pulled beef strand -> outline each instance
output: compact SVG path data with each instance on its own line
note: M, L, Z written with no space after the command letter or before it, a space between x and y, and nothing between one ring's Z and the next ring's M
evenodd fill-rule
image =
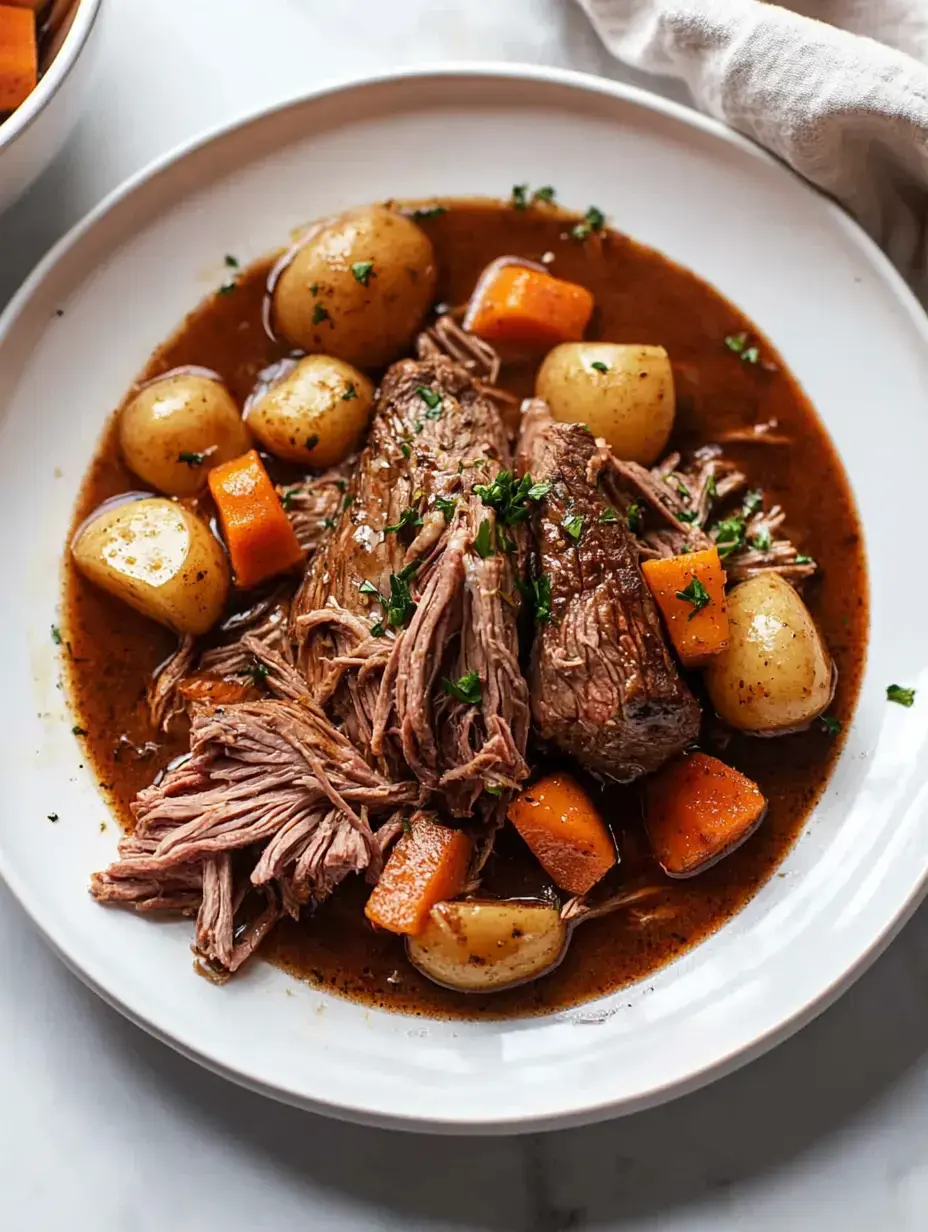
M638 546L623 519L601 520L611 507L590 475L600 447L582 425L554 423L544 402L534 401L524 413L518 460L520 469L539 482L553 485L532 519L538 548L534 574L550 585L550 620L537 624L530 671L532 712L539 734L590 769L622 782L654 770L697 738L700 718L699 706L681 678L665 642L660 618L640 570Z

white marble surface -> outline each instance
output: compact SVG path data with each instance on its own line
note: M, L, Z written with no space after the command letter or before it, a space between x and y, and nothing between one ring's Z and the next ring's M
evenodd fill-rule
M833 1223L845 1232L920 1232L928 1226L928 911L923 909L883 958L832 1010L774 1053L711 1088L657 1111L595 1128L516 1140L458 1140L401 1136L323 1121L234 1088L195 1067L124 1021L80 985L49 953L7 891L0 891L0 1227L22 1229L92 1228L110 1232L249 1232L293 1226L333 1229L480 1229L549 1232L578 1228L681 1232L811 1232ZM287 97L324 79L407 62L478 58L552 63L627 77L612 65L568 0L194 0L110 0L93 104L65 155L0 224L0 306L44 250L112 186L175 143L266 101Z

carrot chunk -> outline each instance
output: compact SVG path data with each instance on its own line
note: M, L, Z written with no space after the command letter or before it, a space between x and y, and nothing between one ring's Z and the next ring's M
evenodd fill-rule
M0 8L0 113L13 110L22 104L37 84L38 74L38 60L35 21L35 15L28 9L3 4Z
M593 310L594 298L586 288L523 266L509 264L501 265L487 277L468 313L467 329L489 342L516 344L544 349L563 342L581 340Z
M253 450L238 458L216 467L209 472L208 483L216 505L238 587L247 589L298 564L303 558L303 552L258 453Z
M645 821L654 855L670 877L685 878L702 871L732 851L750 836L762 820L767 808L766 800L754 782L717 759L700 752L679 757L645 782Z
M457 896L464 890L473 849L472 839L462 831L449 828L422 815L415 819L409 832L400 838L388 859L378 882L368 899L365 908L366 917L377 926L395 933L413 935L420 933L425 928L431 909L437 903Z
M513 800L508 811L508 817L545 870L557 885L573 894L582 894L592 888L616 862L615 848L610 832L589 796L573 778L563 773L554 773L534 783Z
M683 665L688 668L701 666L728 647L729 625L725 595L726 576L716 548L711 548L685 555L649 560L642 563L642 572L663 617L673 645Z

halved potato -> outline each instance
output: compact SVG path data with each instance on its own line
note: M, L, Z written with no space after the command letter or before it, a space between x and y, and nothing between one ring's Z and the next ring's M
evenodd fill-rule
M180 505L163 498L147 498L104 509L82 526L71 548L76 567L90 580L145 615L181 634L204 634L220 619L229 589L229 569L223 549L206 524Z
M460 991L485 992L497 990L534 979L556 966L563 955L567 941L567 928L555 906L516 900L468 900L443 902L432 908L428 922L421 933L407 938L407 954L413 965L435 982Z

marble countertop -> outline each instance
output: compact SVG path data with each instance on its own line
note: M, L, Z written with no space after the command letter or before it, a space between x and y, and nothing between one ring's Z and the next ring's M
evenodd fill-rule
M817 1232L831 1222L846 1232L921 1232L928 1218L928 908L923 908L879 962L840 1002L798 1036L737 1074L664 1108L594 1128L509 1140L412 1137L329 1122L264 1100L204 1072L126 1022L81 985L48 951L7 891L0 885L0 1204L3 1226L19 1229L95 1228L110 1232L248 1232L297 1226L332 1229L452 1229L548 1232L582 1228L669 1232ZM120 180L178 142L260 104L287 97L328 78L413 62L468 58L559 64L643 82L613 65L570 0L254 0L107 0L102 51L91 105L67 151L20 204L0 220L0 307L48 246Z

